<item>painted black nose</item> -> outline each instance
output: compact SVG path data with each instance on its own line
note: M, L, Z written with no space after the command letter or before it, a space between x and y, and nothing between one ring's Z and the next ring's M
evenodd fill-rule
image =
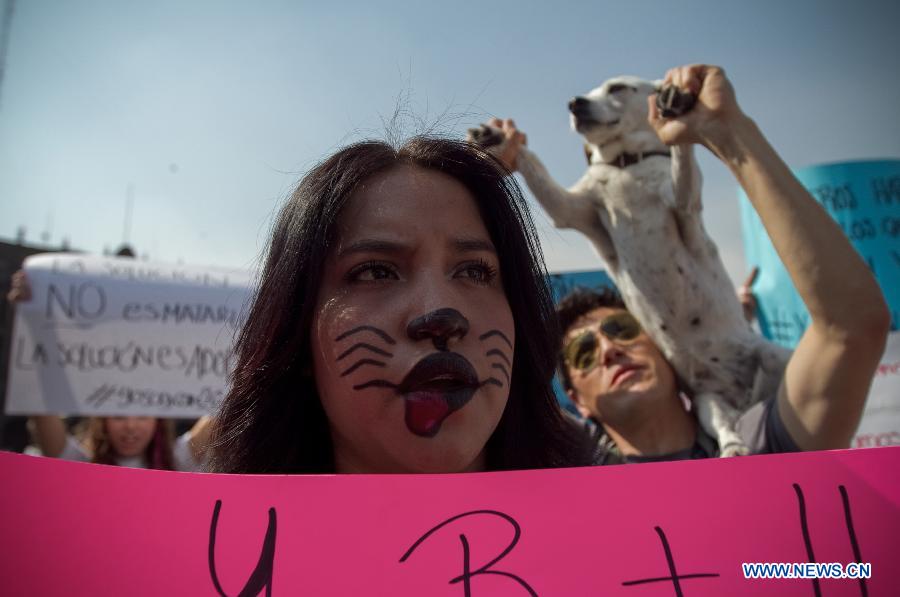
M469 332L469 321L458 311L451 308L442 308L423 315L411 321L407 327L407 335L414 340L432 339L436 349L440 351L448 351L447 344L450 338L455 337L461 339Z
M580 96L576 96L568 103L568 107L571 112L578 110L584 109L589 104L589 100L585 98Z

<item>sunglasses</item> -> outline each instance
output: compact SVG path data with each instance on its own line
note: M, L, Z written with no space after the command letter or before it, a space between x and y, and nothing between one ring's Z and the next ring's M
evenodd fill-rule
M586 329L580 333L567 344L564 350L565 362L571 367L579 371L589 371L597 365L600 341L595 329L608 339L619 344L628 344L636 340L643 330L640 324L628 311L620 311L603 318L595 328Z

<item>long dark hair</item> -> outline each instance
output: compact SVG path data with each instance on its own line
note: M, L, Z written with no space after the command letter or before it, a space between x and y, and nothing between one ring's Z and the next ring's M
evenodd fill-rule
M311 170L298 185L276 220L259 286L236 345L236 361L231 388L218 415L212 450L211 469L222 473L334 473L333 451L328 424L311 371L310 331L326 254L334 241L335 224L342 207L354 191L370 177L403 164L439 171L461 182L473 194L498 255L504 288L515 322L515 346L509 401L486 449L488 470L555 467L588 464L584 435L563 419L551 387L556 351L556 320L539 243L526 203L516 183L490 155L472 145L445 139L414 137L397 149L381 141L365 141L342 149Z

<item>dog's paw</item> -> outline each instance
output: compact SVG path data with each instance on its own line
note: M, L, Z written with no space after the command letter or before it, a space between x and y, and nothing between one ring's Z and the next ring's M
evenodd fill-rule
M744 456L749 455L750 452L748 447L740 443L729 443L722 447L720 454L721 459L735 456Z
M478 127L468 129L466 138L468 142L481 146L483 148L488 148L501 145L504 141L505 137L501 129L490 126L491 125L483 124Z
M664 86L659 91L656 98L656 105L663 118L677 118L687 113L694 107L697 98L693 93L680 91L679 89L673 86Z

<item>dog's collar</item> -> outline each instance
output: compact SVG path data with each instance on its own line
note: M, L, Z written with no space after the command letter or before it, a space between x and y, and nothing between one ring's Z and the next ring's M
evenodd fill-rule
M637 163L650 156L660 156L671 157L671 151L649 151L647 152L643 152L633 153L623 152L611 161L607 162L592 162L592 164L597 163L603 163L607 165L616 166L623 169L629 166Z

